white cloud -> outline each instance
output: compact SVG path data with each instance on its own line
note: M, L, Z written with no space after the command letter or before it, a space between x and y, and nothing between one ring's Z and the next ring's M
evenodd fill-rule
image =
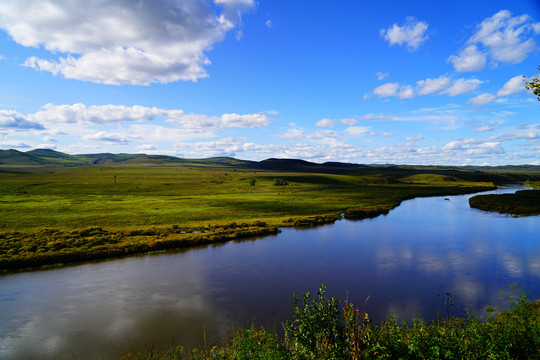
M355 136L364 135L370 132L370 127L362 126L350 126L344 131L349 135Z
M417 81L417 90L419 95L427 95L441 92L442 91L449 87L451 83L451 79L445 76L441 76L435 79L428 78L424 80Z
M361 116L358 117L358 119L363 120L372 120L376 119L385 120L391 120L392 118L392 116L379 114L368 113L368 114ZM354 125L357 122L356 119L355 122L350 124L348 123L346 124L350 125ZM353 120L354 120L354 119L350 119Z
M391 45L397 44L401 45L405 44L410 52L417 50L420 45L428 39L426 32L428 28L428 24L422 21L418 21L412 17L408 17L402 26L394 24L386 29L380 29L380 35Z
M154 107L113 105L95 105L87 106L81 103L70 105L62 105L46 104L41 111L25 116L21 115L18 117L26 119L26 123L32 120L32 124L47 123L86 124L115 124L137 122L143 123L150 122L159 117L168 119L169 123L178 127L194 129L249 128L256 128L269 125L271 121L267 115L259 113L251 114L240 114L232 113L219 116L210 116L203 114L187 114L178 109L168 110Z
M100 131L95 133L83 136L83 140L88 141L101 141L109 143L116 144L127 145L132 141L140 138L136 137L122 133L112 132Z
M382 80L389 76L390 74L388 73L378 72L374 75L376 76L378 80Z
M449 58L457 72L476 71L483 69L487 61L487 56L489 56L493 67L501 62L504 63L515 64L524 61L532 51L536 50L536 46L533 36L540 33L540 23L532 21L532 18L528 15L514 16L507 10L502 10L490 17L485 19L477 26L476 31L468 40L465 47L458 55L454 55Z
M279 136L280 138L288 140L298 140L303 139L304 135L303 133L303 129L297 128L295 124L291 124L291 126L283 135Z
M384 84L379 86L373 90L374 94L379 96L380 97L386 97L395 96L397 93L399 88L399 84L397 83L386 83Z
M401 99L410 99L415 97L415 94L412 86L408 85L400 88L399 92L397 93L397 97Z
M81 103L70 105L55 105L50 103L43 106L42 110L30 115L29 118L39 122L77 123L108 124L124 122L144 122L151 121L155 116L165 114L166 111L155 108L150 108L136 105L131 107L120 105L103 105L97 106L93 105L87 106Z
M31 129L40 130L44 130L45 128L44 126L36 122L32 121L28 119L24 115L12 110L0 110L0 128L4 128L18 130L27 130Z
M265 23L265 25L268 27L266 28L272 29L274 25L272 20L270 19L268 19Z
M306 135L304 138L305 140L321 142L329 143L333 143L337 137L338 135L335 131L329 130L321 130L323 131L319 131Z
M449 87L440 93L444 94L448 94L450 96L456 96L460 94L471 92L477 89L483 82L477 79L465 79L461 78L454 81L450 87Z
M45 141L51 143L57 143L58 141L57 139L50 136L46 136L42 139Z
M218 14L207 0L174 1L162 0L134 2L130 0L107 0L86 2L83 7L78 1L4 0L0 3L0 27L6 30L15 42L27 47L43 47L51 53L52 60L43 58L31 57L24 62L27 67L62 75L66 78L109 84L147 85L154 82L165 83L181 80L196 80L207 75L204 67L209 61L204 52L210 49L238 24L242 13L255 5L251 0L236 1L214 0L215 4L220 5L222 12Z
M325 127L332 128L334 125L334 121L330 119L321 119L315 123L315 125L321 127Z
M495 100L496 96L493 95L488 93L484 93L484 94L479 95L468 100L467 103L468 103L474 106L481 106L489 103Z
M492 94L486 93L479 95L468 100L467 103L468 103L474 106L481 106L492 102L497 100L499 102L505 99L497 99L497 97L504 97L524 91L525 87L523 81L523 76L519 75L512 78L504 84L504 85L496 94L496 96Z
M137 146L136 149L140 151L150 151L157 150L158 148L156 145L152 144L142 144L144 145Z
M0 148L5 149L29 149L33 146L29 144L22 141L4 140L0 140Z
M481 126L477 128L471 130L471 132L488 132L493 130L493 127L487 125L485 126Z
M232 128L230 127L241 128L257 128L269 125L271 121L266 115L262 114L247 114L241 115L234 113L230 114L224 114L219 118L224 127Z
M346 125L354 125L359 122L356 119L352 118L343 118L345 119L340 119L339 122Z
M456 72L466 72L477 71L481 70L486 66L487 58L485 54L479 51L475 45L470 45L464 49L457 55L453 55L449 57L448 61L452 63Z
M201 158L221 156L237 156L237 153L245 151L244 150L242 142L245 139L237 139L230 137L225 138L214 141L190 143L177 143L173 146L178 154L186 157L197 158Z
M410 99L420 95L438 94L439 95L446 94L450 96L454 96L465 93L471 92L477 89L479 85L484 82L476 79L466 79L462 78L453 80L445 76L440 76L439 78L433 79L428 78L428 79L417 81L415 88L410 85L404 85L397 83L386 83L377 87L373 90L373 94L382 98L387 97L396 97L402 99Z
M406 142L411 143L417 142L423 140L424 140L424 136L421 134L419 134L413 137L408 137L406 138Z
M522 75L520 75L512 78L507 82L504 85L497 93L497 96L507 96L518 93L525 90L524 80Z

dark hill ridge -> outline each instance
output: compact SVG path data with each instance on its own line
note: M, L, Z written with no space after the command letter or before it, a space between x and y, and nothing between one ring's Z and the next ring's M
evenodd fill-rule
M11 150L0 150L0 164L4 165L19 166L23 166L42 165L46 162L38 156L33 155L30 153L26 153L15 150L9 149Z
M216 167L226 169L312 173L343 174L365 176L372 177L372 181L383 183L393 183L398 182L403 178L416 174L437 174L469 181L478 181L493 182L497 184L514 183L540 180L540 166L529 165L489 167L465 166L461 167L455 166L388 165L364 165L351 163L333 162L318 163L297 159L285 159L271 158L260 161L254 161L242 160L230 157L215 157L203 159L188 159L164 155L131 154L123 153L118 154L106 153L72 155L49 149L38 149L25 152L14 150L0 150L0 172L19 172L23 169L30 171L36 171L40 169L82 166L169 166Z

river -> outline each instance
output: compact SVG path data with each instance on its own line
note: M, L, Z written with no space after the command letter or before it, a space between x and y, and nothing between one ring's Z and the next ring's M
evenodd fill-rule
M280 329L282 321L290 317L292 293L315 292L325 281L330 295L349 300L361 307L368 296L367 312L374 321L381 321L391 313L404 321L419 316L429 320L446 315L448 309L461 315L466 307L479 312L488 305L504 307L507 303L500 294L501 290L509 291L509 284L517 281L536 298L540 292L540 220L539 216L518 218L471 209L468 205L470 195L409 199L385 216L357 221L342 220L330 225L307 229L284 229L276 236L202 247L163 254L93 262L47 270L0 275L0 359L111 359L129 351L143 350L173 342L187 346L216 345L236 325L260 324ZM456 303L451 310L443 304L447 292ZM491 192L513 192L524 187L512 186Z

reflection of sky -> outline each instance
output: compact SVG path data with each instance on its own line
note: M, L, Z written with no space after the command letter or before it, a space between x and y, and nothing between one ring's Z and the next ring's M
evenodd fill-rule
M437 295L449 292L456 301L455 312L463 311L465 307L480 311L487 305L505 305L498 291L517 279L535 295L540 291L540 243L537 238L540 227L538 218L515 218L478 211L468 207L467 196L457 196L447 201L440 197L407 201L386 216L358 221L339 221L335 224L307 230L285 229L280 235L254 241L233 242L211 247L156 256L137 257L88 264L47 271L0 276L0 358L70 358L69 348L79 357L98 357L103 354L116 354L131 349L171 342L192 345L201 343L204 330L210 342L218 341L233 325L246 325L252 321L279 329L282 320L289 317L292 293L315 292L322 282L327 282L329 294L344 299L348 294L351 301L363 308L365 298L371 295L367 310L373 320L380 321L391 312L404 321L420 315L428 320L446 314L443 299Z
M139 257L125 260L102 262L56 270L12 275L0 277L1 288L0 293L13 295L0 297L1 304L0 317L0 358L35 359L69 358L72 351L77 358L98 358L103 355L107 358L117 356L128 348L143 349L147 341L157 344L168 343L173 339L178 342L191 344L202 343L204 324L210 326L206 336L215 341L221 338L221 334L228 328L229 322L220 315L219 309L206 303L208 288L204 283L204 270L199 268L197 263L190 262L177 269L173 266L161 268L152 262L152 257ZM131 263L129 269L124 267L126 261Z

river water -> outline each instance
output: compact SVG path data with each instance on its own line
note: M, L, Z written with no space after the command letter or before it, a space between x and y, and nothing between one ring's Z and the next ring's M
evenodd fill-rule
M409 199L385 216L357 221L339 221L334 224L310 229L284 229L276 236L191 249L163 254L93 262L50 270L0 275L0 359L111 359L129 351L144 350L173 342L187 347L218 344L236 325L262 324L268 328L281 329L281 322L290 317L292 293L315 292L325 281L330 295L349 300L362 308L368 295L367 312L374 321L383 321L391 312L404 321L420 316L427 320L443 316L450 310L455 314L462 314L465 308L480 311L489 305L505 307L508 303L500 294L501 290L509 291L509 284L517 281L537 299L540 290L540 217L515 218L468 208L468 199L471 195ZM451 309L443 303L448 292L455 304ZM496 193L513 192L522 187L496 189Z

